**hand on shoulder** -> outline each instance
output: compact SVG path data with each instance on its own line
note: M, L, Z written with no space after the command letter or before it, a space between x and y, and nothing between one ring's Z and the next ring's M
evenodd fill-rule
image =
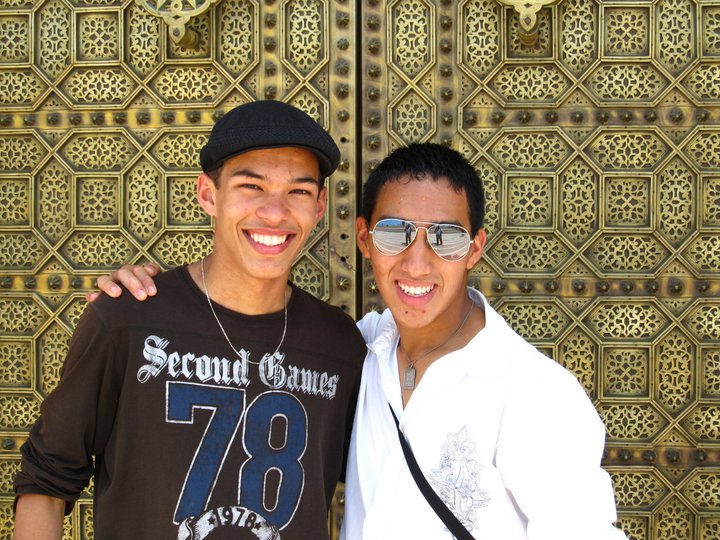
M122 294L122 289L118 284L122 285L129 290L136 299L141 301L145 300L149 296L154 296L157 292L153 278L159 274L162 270L160 266L154 263L150 263L143 265L125 265L108 275L103 275L97 278L97 285L100 291L87 292L86 300L91 303L103 293L111 297L116 298Z

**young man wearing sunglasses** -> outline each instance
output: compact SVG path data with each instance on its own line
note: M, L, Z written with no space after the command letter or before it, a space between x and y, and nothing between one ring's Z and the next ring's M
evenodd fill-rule
M481 258L485 244L483 187L475 169L458 153L439 145L417 144L394 151L370 175L364 188L362 215L357 221L357 244L363 256L370 259L378 288L388 310L366 315L359 324L368 345L348 461L343 538L347 540L391 538L450 538L445 523L431 510L409 470L394 416L428 484L473 538L500 540L619 540L626 536L612 525L616 518L612 486L608 474L600 468L605 432L595 409L574 376L519 337L476 290L467 287L467 274ZM410 245L406 244L404 229L410 223L412 230Z
M373 171L365 185L362 216L356 221L357 242L362 255L371 260L376 282L388 309L382 313L369 313L358 323L368 344L348 461L345 514L342 535L346 540L411 538L428 539L451 538L445 523L433 512L409 470L399 436L405 438L432 490L472 537L497 540L618 540L626 537L612 525L617 516L609 476L599 467L604 444L604 427L586 394L573 376L515 334L479 292L467 287L467 274L481 258L487 236L483 229L484 195L480 177L458 152L428 142L396 150ZM127 267L117 274L137 294L151 282L145 269ZM107 279L99 281L103 288L115 295ZM444 241L432 242L440 228Z

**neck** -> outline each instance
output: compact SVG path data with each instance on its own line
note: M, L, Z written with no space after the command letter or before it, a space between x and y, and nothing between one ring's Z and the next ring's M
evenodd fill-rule
M259 315L281 311L285 305L289 289L288 281L289 273L281 278L270 280L258 280L239 274L236 269L227 266L211 254L204 259L205 287L203 283L201 262L199 261L188 266L190 274L196 284L202 291L207 293L214 302L234 311L248 315Z
M411 328L398 326L400 337L400 345L412 362L421 360L426 355L436 357L435 352L441 355L447 352L446 348L455 349L466 344L470 340L464 338L469 335L471 336L478 331L468 334L468 328L472 327L478 316L476 312L481 311L472 309L473 303L469 297L463 296L462 301L458 302L428 325L420 328Z

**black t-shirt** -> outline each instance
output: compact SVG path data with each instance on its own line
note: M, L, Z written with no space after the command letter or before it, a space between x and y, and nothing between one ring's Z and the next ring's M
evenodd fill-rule
M126 292L117 301L103 296L87 308L74 334L59 386L43 403L41 416L22 449L22 469L15 479L16 493L44 493L73 503L95 474L95 534L97 538L248 538L327 539L327 512L340 474L351 429L365 346L353 321L341 311L294 287L288 306L287 335L277 355L273 356L283 332L284 312L250 317L213 305L239 356L229 347L205 299L184 266L157 277L158 295L141 303Z

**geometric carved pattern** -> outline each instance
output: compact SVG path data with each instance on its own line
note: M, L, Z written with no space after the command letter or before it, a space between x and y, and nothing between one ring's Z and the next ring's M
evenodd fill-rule
M650 341L664 329L668 321L661 311L653 304L643 304L612 302L603 302L589 314L586 320L586 324L600 338L604 340L617 340L626 339Z
M228 0L221 3L219 7L220 26L219 37L222 41L220 49L220 62L235 76L241 73L250 65L254 58L254 49L253 38L257 35L255 5L246 0Z
M688 157L697 167L717 169L718 165L717 156L720 155L720 132L700 131L688 141L684 148L685 153Z
M10 135L6 133L0 136L0 166L4 171L13 172L30 171L35 167L44 154L44 150L40 142L34 136Z
M188 226L195 227L210 224L210 218L202 209L197 202L196 193L196 178L180 178L172 177L168 179L168 210L167 223L178 226Z
M551 210L554 206L552 197L553 191L551 178L512 178L508 178L508 226L545 227L552 226L552 219Z
M110 233L75 233L63 247L63 252L76 268L102 268L110 270L128 261L134 251L133 246L125 237Z
M650 378L649 360L650 350L641 348L616 348L606 347L603 361L605 377L604 384L604 395L610 397L633 397L637 398L649 396Z
M565 337L558 348L558 352L556 360L567 369L572 372L581 384L591 399L595 400L598 394L596 378L596 364L595 360L598 356L598 348L596 342L586 333L580 329L576 329Z
M5 342L0 342L0 383L3 387L22 388L29 388L30 382L31 364L31 346L30 342L24 341L7 341Z
M0 18L0 51L0 62L7 63L22 62L29 60L29 21L27 17L9 16L4 16Z
M541 65L530 65L526 66L512 66L501 72L492 80L491 87L506 101L520 101L524 103L531 103L554 102L560 94L564 93L570 82L559 69Z
M649 509L655 506L669 491L657 475L650 472L634 472L630 473L616 473L611 476L615 487L616 501L618 507L630 509Z
M655 356L656 390L655 401L663 406L667 412L672 414L689 405L694 397L695 383L694 379L695 367L695 348L689 339L683 334L676 330L664 336L656 347Z
M598 411L606 426L608 439L615 441L623 441L650 442L653 437L666 427L667 421L653 406L645 404L621 404L607 403L600 405Z
M37 389L46 397L57 385L60 378L61 369L69 348L70 336L67 331L57 324L53 324L41 335L38 341L38 363L40 367L38 385Z
M696 9L694 4L685 0L661 0L657 5L658 49L659 63L674 75L680 74L684 68L688 66L696 56Z
M62 154L73 168L77 170L117 171L124 167L135 151L131 142L121 133L113 134L105 131L102 135L92 134L79 135L69 140L62 148Z
M626 102L632 100L637 100L643 102L653 102L667 86L667 81L658 70L648 64L634 64L628 65L610 64L598 68L587 80L586 85L589 91L600 99L610 102Z
M685 416L682 422L683 427L698 441L707 442L717 441L720 437L720 408L716 405L698 405L689 414Z
M695 98L701 103L717 101L720 96L720 90L715 83L720 73L720 68L716 65L700 64L692 70L689 76L684 79L683 86L691 96Z
M582 245L598 228L598 192L599 188L597 175L593 171L584 161L576 160L560 175L559 206L561 219L558 227L574 245Z
M160 197L161 193L161 174L153 165L146 161L139 161L125 176L126 180L125 185L126 201L124 210L125 220L125 227L133 236L137 240L141 242L147 242L161 227Z
M570 150L563 140L555 133L517 133L507 134L495 144L491 150L492 154L505 168L517 170L526 168L535 169L554 169L565 157ZM523 148L524 152L518 152L517 148Z
M71 188L71 174L57 162L52 160L38 174L36 180L36 202L37 208L36 219L38 228L49 241L56 242L69 231L72 225L71 216L72 199Z
M391 27L395 29L394 38L391 44L390 53L401 72L411 79L415 77L432 62L431 51L432 36L427 34L426 29L430 28L429 19L431 14L429 5L421 0L411 0L397 3L392 8Z
M62 87L67 96L75 103L79 105L100 104L114 104L124 102L133 90L135 86L131 77L121 69L95 69L89 68L73 72L63 83Z
M528 234L513 234L505 233L487 254L488 257L495 261L504 269L508 271L517 271L522 270L529 273L548 273L556 271L569 255L569 251L554 235Z
M215 121L237 104L263 98L282 99L304 109L339 141L344 165L328 182L329 213L313 231L308 247L297 259L292 276L300 286L357 314L380 303L369 268L356 267L352 225L362 177L392 148L415 141L434 141L459 149L479 171L486 185L488 246L471 278L515 328L572 371L595 402L608 429L606 464L612 469L620 510L620 526L634 539L718 540L720 533L717 490L720 443L720 306L720 8L716 2L689 0L619 1L563 0L538 12L537 42L525 42L517 13L494 0L267 0L223 0L191 21L197 44L187 48L168 40L166 23L138 3L109 0L0 0L0 283L0 434L0 528L11 530L12 506L6 477L20 459L7 434L22 436L36 415L41 397L55 385L69 335L84 308L83 294L97 274L122 262L154 260L168 266L195 260L212 249L211 223L194 200L199 153ZM92 503L85 495L65 524L66 538L92 537ZM680 461L669 463L665 450L682 449ZM630 460L618 459L622 449L630 449Z
M479 77L485 76L495 64L499 56L499 37L497 31L500 25L500 16L498 3L492 0L469 0L461 3L460 10L462 8L467 31L467 38L466 45L463 49L463 55L462 62L474 73Z
M581 75L591 64L597 56L597 28L595 23L598 9L594 2L588 2L584 0L566 0L560 4L561 22L561 34L559 39L561 48L560 58L564 66L576 76Z
M701 372L702 378L701 397L717 399L720 398L720 348L710 348L703 351L702 359L703 371Z
M649 52L649 43L650 14L648 8L608 8L604 12L606 22L605 29L605 54L609 56L646 56Z
M655 271L667 260L668 252L658 240L651 236L622 234L605 234L585 253L589 260L593 262L599 272L604 273L620 272L627 273L650 273Z
M527 339L534 340L553 340L563 332L570 322L565 313L553 304L535 304L531 305L508 303L498 307L499 312L511 325L518 333Z
M693 224L696 222L693 201L698 199L695 190L697 179L689 167L677 159L670 162L658 176L659 182L658 188L659 202L658 230L662 233L667 240L676 245L689 236L693 229Z
M151 85L163 102L170 103L195 103L199 101L211 102L215 100L228 84L227 80L211 67L199 68L172 67L164 69L153 81Z
M639 227L648 227L650 223L650 182L646 179L628 178L624 176L620 178L611 177L606 180L605 187L606 198L605 202L606 212L605 225L612 227L627 227L635 229Z
M27 105L31 104L43 94L47 86L37 74L26 70L9 70L0 72L0 99L4 103L11 105Z
M598 137L589 148L589 156L602 168L606 170L639 169L646 170L654 168L657 164L669 151L667 145L652 132L640 133L630 133L624 132L607 132Z
M59 0L50 0L44 4L43 8L36 15L37 22L38 42L40 50L37 56L38 67L50 78L54 79L70 64L71 58L70 30L72 26L70 22L71 12L64 3Z
M694 520L692 512L682 503L677 498L673 498L661 508L658 513L657 538L661 539L668 538L685 538L690 539L692 534Z
M720 473L715 472L713 473L696 473L683 487L682 492L691 503L699 510L709 510L720 507Z

